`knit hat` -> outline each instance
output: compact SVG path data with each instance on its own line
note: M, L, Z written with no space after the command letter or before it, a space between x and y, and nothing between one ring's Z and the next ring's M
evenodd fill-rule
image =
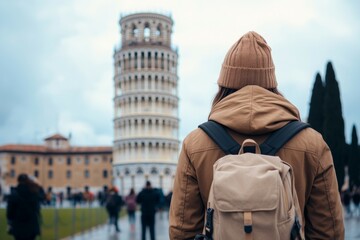
M271 55L271 49L266 42L258 33L251 31L241 37L230 49L226 55L221 69L218 81L218 85L224 87L234 89L239 89L247 85L257 85L267 89L275 88L277 85L275 74L275 69Z

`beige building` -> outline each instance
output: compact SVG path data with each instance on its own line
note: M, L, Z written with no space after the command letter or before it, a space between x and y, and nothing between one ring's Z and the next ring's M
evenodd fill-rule
M173 178L175 172L179 150L178 131L179 127L178 108L178 78L177 74L178 56L177 49L172 47L171 40L173 21L171 17L155 13L137 13L121 17L120 21L121 33L121 47L114 52L114 143L113 153L114 159L113 165L114 183L127 193L132 186L137 192L143 187L146 180L150 180L154 186L162 188L165 193L171 189Z
M62 191L66 194L77 191L84 191L84 187L88 187L90 191L96 193L112 183L112 147L108 146L104 147L87 147L71 146L68 139L58 134L53 135L53 136L46 138L43 145L9 144L0 146L0 185L3 193L9 193L10 187L17 185L17 176L23 172L37 179L38 183L44 187L44 191L51 187L55 193Z

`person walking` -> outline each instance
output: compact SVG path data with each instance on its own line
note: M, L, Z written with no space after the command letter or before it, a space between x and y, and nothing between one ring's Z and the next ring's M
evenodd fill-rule
M18 184L10 196L8 202L6 213L7 221L9 228L8 233L14 236L15 240L34 240L40 233L40 222L41 218L40 209L41 208L40 203L43 201L41 192L40 187L34 182L25 174L20 174L18 177Z
M152 182L148 181L147 180L145 188L138 194L137 199L137 203L141 204L141 208L142 216L141 214L142 234L142 240L146 240L146 231L147 227L149 227L150 233L150 238L151 240L155 240L155 219L156 207L158 206L160 198L158 193L152 188L151 183Z
M354 215L358 217L360 217L360 206L359 208L360 202L360 187L354 186L353 195L352 193L353 198L352 198L354 205Z
M120 232L121 231L118 225L118 223L119 213L123 204L123 200L121 196L118 194L118 190L114 187L110 189L109 194L107 198L105 206L109 217L109 224L111 227L112 223L115 227L116 232Z
M135 227L135 213L137 205L136 200L136 196L135 192L133 188L131 188L130 191L129 196L128 194L125 198L125 202L127 209L128 216L129 222L131 229L131 231L134 231Z
M352 216L351 207L351 193L349 189L348 189L344 191L343 192L343 204L345 208L346 212L346 217L350 217Z
M248 32L237 41L230 49L226 55L222 65L218 82L219 89L213 101L211 110L208 119L215 121L226 127L234 139L240 144L248 137L261 144L271 133L283 127L291 121L299 121L300 117L298 109L285 98L278 90L271 50L264 38L255 32ZM311 128L306 128L299 133L284 145L277 154L280 158L290 164L294 170L295 186L299 202L302 219L301 225L307 239L344 239L344 224L340 197L331 152L320 134ZM196 234L201 233L204 227L204 218L207 207L210 189L213 177L213 164L225 154L215 142L201 129L195 129L184 139L178 162L176 176L175 175L170 211L169 236L171 240L195 239Z

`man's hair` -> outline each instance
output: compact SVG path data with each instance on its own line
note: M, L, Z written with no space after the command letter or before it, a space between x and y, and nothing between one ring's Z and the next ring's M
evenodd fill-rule
M151 182L150 181L146 181L146 187L151 187Z
M22 174L19 175L17 179L18 181L18 183L28 183L30 179L29 178L27 174L22 173Z

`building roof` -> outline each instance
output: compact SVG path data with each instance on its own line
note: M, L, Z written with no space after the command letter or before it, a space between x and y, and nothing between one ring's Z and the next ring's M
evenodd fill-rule
M93 147L83 146L85 147L79 146L74 146L67 148L58 148L60 149L49 148L43 145L38 145L16 144L6 144L8 145L4 145L0 146L0 152L25 153L48 154L93 154L97 153L102 154L112 153L112 147L110 146L97 146Z
M50 140L69 140L60 134L55 134L50 136L46 138L45 137L45 141Z

